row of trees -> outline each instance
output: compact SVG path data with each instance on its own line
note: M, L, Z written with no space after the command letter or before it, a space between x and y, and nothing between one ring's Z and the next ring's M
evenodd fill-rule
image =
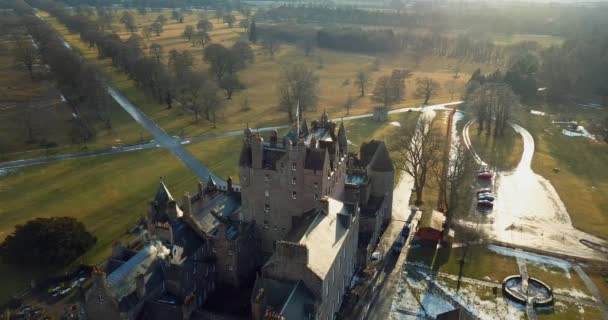
M201 116L215 123L217 111L221 108L223 100L219 96L220 89L225 91L227 100L231 98L234 92L245 87L238 79L237 72L253 61L253 52L247 43L239 42L229 49L219 44L213 44L206 47L203 52L203 59L210 64L210 69L215 76L215 80L205 73L193 70L194 60L191 52L174 50L165 53L161 44L153 43L147 48L142 37L134 33L124 42L117 34L109 32L96 21L80 15L73 15L56 2L42 0L40 5L55 16L73 32L79 32L82 39L92 47L97 47L100 58L110 58L114 67L126 73L136 84L160 103L165 103L170 109L177 100L180 106L193 115L194 120L198 122ZM199 31L204 32L210 31L213 25L202 20L198 25Z
M22 22L37 45L36 57L40 57L40 62L49 66L53 78L72 110L73 115L71 133L72 139L76 142L85 143L95 137L99 122L107 129L113 128L109 109L111 102L105 90L105 86L94 66L85 62L75 53L64 45L61 39L52 26L36 17L31 7L23 1L18 0L14 5L15 9L20 15ZM33 62L38 60L30 60L28 56L27 61Z

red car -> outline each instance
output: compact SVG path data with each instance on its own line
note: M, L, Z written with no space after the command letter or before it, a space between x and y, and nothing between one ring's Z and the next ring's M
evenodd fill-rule
M493 174L487 171L485 171L483 172L478 173L478 178L487 180L491 179L493 175L491 175Z

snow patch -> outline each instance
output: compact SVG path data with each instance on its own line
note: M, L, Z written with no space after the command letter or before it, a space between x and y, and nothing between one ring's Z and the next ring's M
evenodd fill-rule
M395 121L388 123L393 126L400 127L401 127L401 124L398 122Z
M349 140L347 140L347 143L350 145L356 145L353 143Z
M489 245L488 249L498 254L527 260L531 262L550 265L555 266L562 269L567 272L572 268L572 265L568 262L564 260L557 258L531 253L525 251L519 250L515 250L510 248L494 245Z
M544 116L545 114L545 112L543 112L535 110L530 110L530 113L536 115Z
M576 130L574 130L562 129L561 133L567 136L574 137L586 137L595 141L596 139L594 135L593 135L587 130L582 126L577 126Z
M553 290L554 293L557 294L573 297L573 298L589 300L597 301L594 297L590 296L583 292L577 289L569 288L570 289L558 288Z

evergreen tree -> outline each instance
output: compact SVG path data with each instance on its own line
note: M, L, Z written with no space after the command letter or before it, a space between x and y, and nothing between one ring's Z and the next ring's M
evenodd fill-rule
M249 41L253 43L256 43L257 41L257 32L256 27L255 20L252 20L251 25L249 29Z

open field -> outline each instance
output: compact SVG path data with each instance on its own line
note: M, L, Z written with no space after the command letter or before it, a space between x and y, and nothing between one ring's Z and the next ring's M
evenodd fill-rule
M523 141L521 137L513 128L509 127L505 130L504 136L499 136L495 137L492 132L489 136L485 133L478 134L479 123L474 123L470 128L470 137L473 148L484 162L500 171L508 171L514 169L520 161L523 150Z
M213 129L211 124L205 121L194 123L192 117L177 108L168 111L165 106L144 95L125 75L119 73L109 65L109 59L97 60L95 49L89 48L75 34L71 34L53 18L42 12L40 14L53 24L69 43L78 48L90 59L102 67L104 72L120 90L169 133L189 136L207 133L242 129L247 125L255 127L285 123L287 119L286 114L278 110L276 93L281 69L291 64L304 64L316 69L320 80L320 98L317 110L307 113L306 117L315 118L324 110L335 116L345 115L346 110L343 106L349 94L356 98L357 91L353 84L353 78L357 70L372 68L377 57L380 63L378 70L372 73L373 78L390 73L392 69L403 68L414 70L414 76L407 83L406 101L393 106L394 108L421 104L421 100L413 98L416 78L429 76L444 84L453 79L451 68L457 64L456 60L442 59L430 57L416 67L411 57L403 56L379 57L354 54L318 49L308 57L298 48L284 44L273 59L263 54L259 46L253 45L256 61L238 74L248 89L235 93L232 100L227 100L219 115L217 128ZM194 25L199 17L193 14L186 17L182 25L169 19L161 36L152 36L146 44L157 43L162 44L165 54L173 49L189 50L194 54L195 68L204 70L208 67L202 60L202 49L194 46L180 35L187 24ZM229 45L242 36L243 30L239 28L228 28L215 19L210 19L214 24L214 31L210 32L212 42ZM432 99L433 103L458 99L459 93L472 70L463 69L459 78L454 81L454 95L446 88L440 90L437 96ZM375 105L368 96L356 100L350 114L368 113ZM160 13L152 12L143 17L136 15L139 26L151 23ZM128 35L120 24L115 24L114 29L126 39ZM246 96L251 108L248 112L241 110L241 103ZM171 11L162 11L167 18Z
M4 204L0 210L0 240L12 232L14 226L35 217L70 216L78 218L99 239L94 247L76 263L98 263L108 256L112 241L128 238L127 231L141 216L145 215L148 203L154 197L161 175L175 197L179 199L184 191L190 191L196 189L196 177L167 151L162 149L153 149L109 156L80 159L45 165L35 166L3 172L0 178L0 203ZM43 270L24 273L23 270L0 265L1 272L0 301L5 301L8 295L29 282L25 274L47 276L58 270Z
M524 42L535 42L539 44L544 47L548 47L561 45L565 41L562 37L546 35L520 34L506 35L493 35L495 45L509 45Z
M0 44L3 48L0 52L0 69L3 75L0 79L0 126L3 130L3 135L0 139L0 161L38 157L62 153L72 153L80 151L85 145L75 142L70 135L72 124L72 109L67 103L62 101L60 93L49 79L48 70L42 65L37 63L34 67L34 78L32 79L24 68L19 68L14 64L16 45L14 41L5 36L0 38ZM148 141L150 137L134 120L115 103L108 106L112 125L112 129L108 129L100 124L95 126L97 133L96 137L85 146L90 150L110 148L114 146L124 145L137 143L141 140ZM30 119L34 141L29 141L24 119ZM46 149L43 143L55 143L57 146ZM29 40L24 40L23 45L30 45ZM26 110L30 110L29 117L25 118Z
M581 230L595 234L599 236L608 237L608 187L608 171L605 166L608 161L608 144L601 142L595 142L585 137L569 137L561 134L561 128L551 123L552 120L558 121L558 116L543 116L525 115L520 117L525 128L529 130L535 139L536 149L532 165L533 170L547 179L552 183L566 207L571 217L574 226ZM604 117L607 113L598 111L593 111L585 117ZM553 168L558 168L560 172L555 172Z

